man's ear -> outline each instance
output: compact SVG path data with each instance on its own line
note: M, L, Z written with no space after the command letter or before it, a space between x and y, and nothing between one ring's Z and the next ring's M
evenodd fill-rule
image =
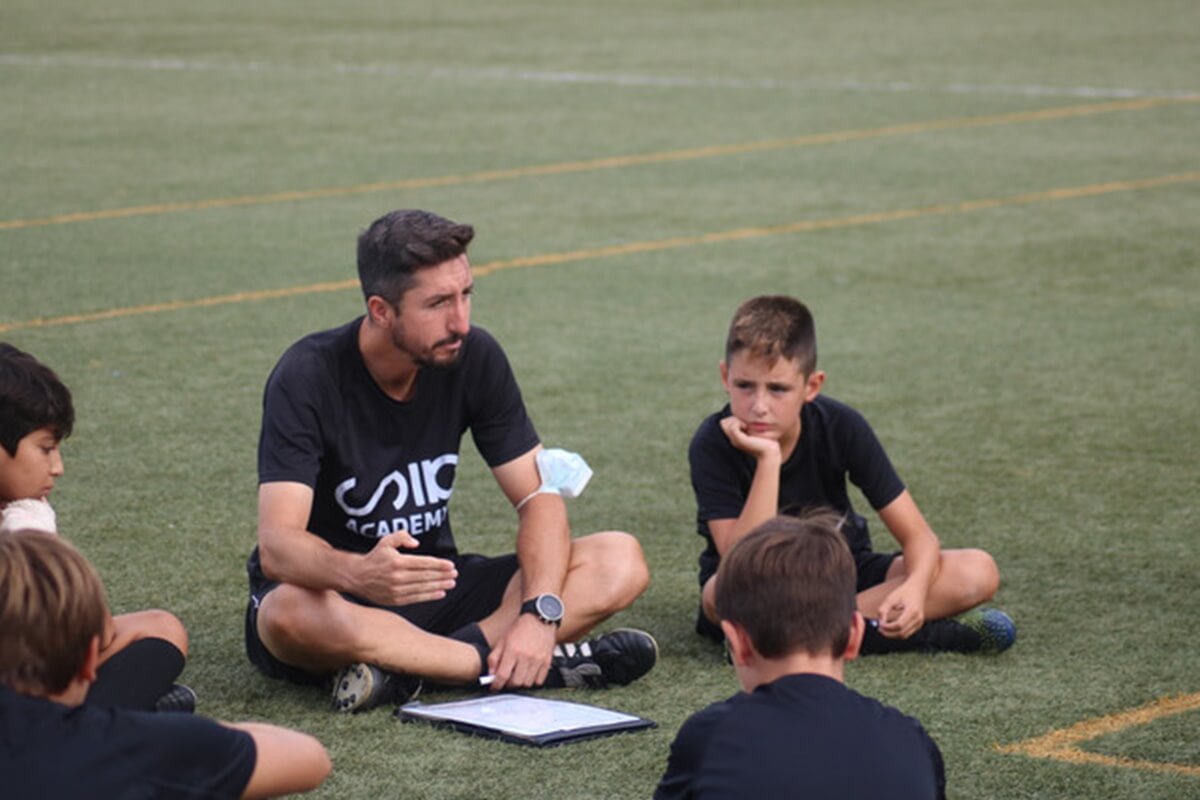
M809 375L806 381L804 391L805 393L804 402L811 402L820 392L823 386L825 379L825 373L818 370Z
M385 325L395 312L394 306L379 295L372 295L367 298L367 310L369 321L375 325Z
M745 666L751 659L754 652L752 643L748 634L741 625L723 619L720 623L729 647L731 657L735 666Z
M848 661L855 659L859 654L865 631L866 621L860 612L856 610L851 620L850 634L846 648L842 656L843 660Z

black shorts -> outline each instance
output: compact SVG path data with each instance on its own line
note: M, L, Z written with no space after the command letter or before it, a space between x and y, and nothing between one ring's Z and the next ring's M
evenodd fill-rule
M390 610L422 629L439 635L448 635L469 624L485 618L499 607L506 589L518 567L516 554L494 557L469 554L452 557L458 572L455 586L441 600L398 606L383 606L349 594L341 593L346 600L360 605ZM257 629L258 608L264 597L280 583L268 580L256 580L252 577L245 619L245 642L248 659L265 675L307 685L322 684L329 674L314 673L278 660L267 649L259 637Z
M884 582L891 565L901 552L881 553L865 549L854 554L856 569L856 592L860 592ZM717 642L722 642L725 637L719 625L710 621L704 613L702 604L698 611L695 628L698 634Z

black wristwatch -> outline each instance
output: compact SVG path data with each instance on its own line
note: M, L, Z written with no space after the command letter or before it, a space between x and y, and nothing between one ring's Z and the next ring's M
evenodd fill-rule
M543 623L561 626L564 609L563 601L556 595L551 593L544 593L525 601L520 608L520 614L535 614Z

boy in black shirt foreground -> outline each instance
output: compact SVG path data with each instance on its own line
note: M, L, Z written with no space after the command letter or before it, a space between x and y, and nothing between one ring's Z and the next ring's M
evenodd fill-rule
M104 589L94 569L73 547L57 536L30 529L0 534L0 783L6 796L36 798L196 798L270 797L315 789L328 775L331 765L322 744L306 734L262 723L227 725L189 714L162 714L82 704L95 679L106 612Z
M856 562L858 609L868 621L863 647L863 654L911 650L998 653L1015 642L1016 628L1004 611L976 608L993 597L999 585L999 571L991 555L980 549L944 550L861 413L820 393L826 374L818 370L815 324L807 306L788 296L761 296L742 303L731 322L720 373L730 404L701 423L689 447L691 478L697 502L698 532L707 542L700 559L701 607L696 630L719 641L712 577L723 554L749 531L777 514L818 507L830 507L841 516L841 528ZM847 479L860 489L901 547L901 553L873 552L865 519L855 513L847 492Z
M866 622L855 609L855 562L837 529L838 517L827 511L800 517L775 517L741 539L723 559L716 577L715 603L743 692L700 711L685 722L672 745L667 768L655 794L656 800L691 798L852 798L883 797L898 800L945 798L944 767L940 751L918 721L844 686L843 663L858 654Z

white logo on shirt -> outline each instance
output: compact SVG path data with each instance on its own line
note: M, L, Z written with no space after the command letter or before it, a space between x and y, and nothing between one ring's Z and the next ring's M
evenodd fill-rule
M382 478L367 503L358 507L349 504L345 496L356 488L358 481L356 477L348 478L335 488L335 501L349 516L360 518L372 515L387 492L394 486L395 497L391 504L397 512L410 502L418 509L447 503L454 487L442 485L438 476L443 467L457 465L459 455L449 452L437 458L411 462L402 470L395 470ZM381 537L397 530L406 530L415 535L445 522L446 510L443 506L434 512L415 513L408 516L375 522L348 520L346 527L355 532Z

